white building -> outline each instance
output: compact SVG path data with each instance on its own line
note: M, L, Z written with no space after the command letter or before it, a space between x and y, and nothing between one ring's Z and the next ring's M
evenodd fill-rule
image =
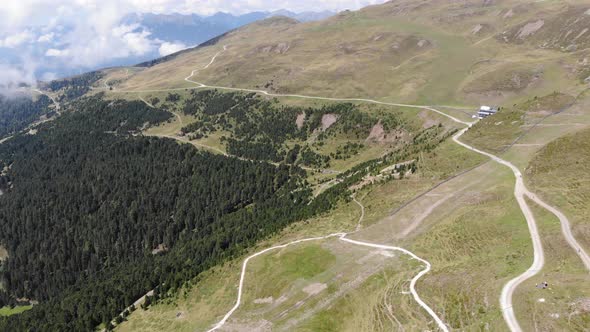
M498 108L496 107L485 106L481 106L477 114L477 117L481 119L485 118L498 112Z

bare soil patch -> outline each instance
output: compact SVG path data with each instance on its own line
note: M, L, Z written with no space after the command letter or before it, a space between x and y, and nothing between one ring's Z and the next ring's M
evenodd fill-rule
M223 331L236 332L249 332L254 331L261 332L272 331L272 323L268 321L263 319L257 320L249 320L241 319L239 320L234 320L226 322L223 327Z
M6 260L9 256L7 249L2 246L0 246L0 261L2 261Z
M471 32L474 35L478 34L482 29L483 27L484 26L480 24L476 24L478 25L474 26Z
M165 252L169 249L168 248L165 244L159 244L156 248L152 250L152 255L156 255L160 253Z
M303 127L306 117L306 113L304 112L299 114L298 113L296 120L296 125L298 129L301 129Z
M258 52L265 53L269 53L284 54L289 50L291 46L290 44L285 42L283 42L273 45L268 45L262 46L257 49Z
M313 283L303 288L303 291L309 295L310 296L312 296L318 294L326 289L327 289L327 285L323 283Z
M367 136L366 141L379 141L377 142L383 141L384 137L384 129L382 123L381 125L381 120L379 120L378 123L373 126L368 137Z
M545 23L544 20L537 20L537 21L529 23L524 26L518 31L517 38L522 39L523 39L535 33L544 26Z
M578 300L575 304L576 308L580 311L586 313L590 312L590 298L585 298Z
M424 110L419 113L419 115L420 119L424 121L422 126L424 127L422 128L429 128L440 123L440 121L432 116L432 113Z
M331 114L324 114L322 117L321 123L322 125L322 130L324 131L330 128L333 124L337 122L338 118L339 117L335 114L329 113Z
M510 17L514 16L514 12L513 9L509 9L503 16L503 18L507 19L508 18L512 18Z
M272 296L271 297L255 299L253 302L256 304L271 304L275 301L274 300Z

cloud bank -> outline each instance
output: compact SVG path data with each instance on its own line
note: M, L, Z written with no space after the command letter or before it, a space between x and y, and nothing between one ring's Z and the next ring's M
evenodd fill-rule
M221 11L239 14L255 11L269 11L281 9L287 9L298 12L309 11L355 9L385 0L262 0L68 0L17 0L4 2L0 8L0 84L5 84L16 79L28 83L35 82L35 70L40 67L49 69L63 67L86 70L110 63L114 60L148 55L156 52L162 56L176 52L190 46L180 42L164 41L152 37L150 31L144 27L136 24L122 24L122 19L129 13L173 13L210 15ZM55 73L48 70L36 74L41 78L55 77Z
M160 56L165 56L182 50L188 48L186 47L188 46L183 43L179 42L172 42L174 43L168 42L163 42L160 46L158 50Z

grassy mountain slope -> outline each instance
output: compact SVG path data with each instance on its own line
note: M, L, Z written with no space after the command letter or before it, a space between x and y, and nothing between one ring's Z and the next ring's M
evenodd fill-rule
M503 285L531 265L532 251L527 225L513 196L514 178L507 169L453 143L449 135L461 126L435 113L420 109L266 96L213 89L192 89L198 86L185 80L193 71L192 80L209 85L266 90L273 93L333 97L360 97L400 103L429 104L466 121L480 103L502 105L501 113L477 123L461 140L511 161L523 170L530 189L567 213L579 239L588 234L584 197L585 168L577 165L585 161L585 145L575 143L586 139L590 116L586 77L590 76L587 23L590 6L581 1L464 0L460 1L398 0L352 12L346 11L321 22L303 23L279 16L240 28L199 47L136 68L112 68L93 76L89 86L54 86L69 98L81 91L92 94L106 90L107 98L143 99L146 104L175 113L171 120L143 131L144 135L174 139L217 154L237 155L244 161L294 164L305 168L305 181L316 195L331 191L348 194L354 192L365 213L355 239L406 247L432 263L432 270L418 282L418 291L450 328L462 330L506 330L498 300ZM420 270L416 262L396 253L393 258L377 250L350 247L334 239L284 248L254 259L248 271L243 303L224 328L228 330L374 331L396 329L435 329L432 319L408 294L409 280ZM588 300L587 274L561 236L558 222L538 207L533 207L547 255L547 266L518 289L514 302L516 314L525 329L580 329L590 318L584 308ZM118 328L122 331L207 330L232 307L244 254L188 280L176 280L182 285L158 302L132 313ZM337 208L311 219L297 222L244 250L250 254L278 243L356 229L360 211L356 202L345 199L331 201ZM547 277L555 288L543 294L534 285Z
M479 122L462 140L503 157L524 170L532 161L530 188L549 199L575 221L576 233L582 239L587 225L582 221L585 212L562 205L564 192L580 187L577 175L570 175L560 186L554 187L560 169L568 169L568 174L584 173L573 164L542 147L555 139L589 126L585 78L590 75L585 27L590 6L581 1L404 1L371 6L356 12L344 12L325 21L303 24L280 18L260 22L231 32L213 44L140 71L117 83L114 93L164 98L168 92L145 91L195 87L183 80L192 70L204 68L217 53L215 63L195 73L193 80L211 85L265 90L269 92L318 96L373 98L386 101L436 105L464 105L497 104L503 107L501 114ZM486 160L447 141L419 160L417 173L401 181L387 181L365 186L356 193L366 210L362 231L355 235L359 239L404 246L433 262L433 270L419 285L419 292L451 328L465 330L502 330L506 328L497 298L504 283L528 268L533 257L528 229L512 195L514 179L506 169L491 162L447 182L425 195L410 199L441 181ZM412 268L402 260L373 262L378 268L368 271L363 262L379 254L369 251L359 258L356 251L328 242L291 248L259 258L248 273L244 305L233 315L225 329L320 330L385 330L401 326L412 329L433 329L423 311L404 295ZM534 206L548 262L543 272L520 287L514 301L519 320L524 328L573 329L584 325L590 314L583 309L588 298L586 289L575 292L587 279L573 251L562 241L558 222ZM134 313L119 327L122 331L157 330L167 325L177 330L207 329L232 306L242 257L205 274L182 293L147 310ZM260 249L295 239L355 228L355 204L349 201L328 215L295 225L260 245ZM303 255L310 250L324 253L326 264L312 269L308 275L286 273L296 254ZM553 143L565 157L585 152L572 140ZM548 294L540 294L534 286L546 278L556 287ZM223 148L218 136L213 135L193 142ZM175 122L152 130L156 133L178 131L182 126ZM401 109L408 117L428 123L424 113ZM333 177L324 175L309 179L320 189ZM318 284L326 284L325 292L311 295L304 290ZM363 160L360 154L337 168L342 171ZM317 103L279 97L281 103L299 105ZM334 135L325 144L338 146L344 139ZM467 119L460 109L444 108L449 113ZM311 260L300 269L313 268ZM198 120L182 115L185 122ZM270 263L282 269L268 270ZM190 92L179 90L184 99Z
M415 102L433 104L499 103L515 99L522 95L547 94L556 90L575 89L578 83L571 76L582 76L587 64L582 61L586 53L581 42L574 53L539 46L529 38L558 38L563 29L548 23L518 42L504 41L502 33L519 27L539 15L555 20L568 13L582 11L580 4L557 2L532 2L526 6L519 1L473 1L455 2L427 1L396 1L354 12L345 12L323 21L308 23L297 23L290 19L278 17L255 23L228 33L212 45L183 53L148 69L141 70L118 84L122 91L191 87L184 79L194 69L202 68L225 44L229 49L216 57L216 65L199 71L193 79L215 85L265 89L273 92L346 97L367 96L405 102Z

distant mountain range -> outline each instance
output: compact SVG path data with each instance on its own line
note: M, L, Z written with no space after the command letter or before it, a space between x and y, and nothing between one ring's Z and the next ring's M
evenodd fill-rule
M286 10L279 10L271 12L254 12L241 15L234 15L221 12L207 17L194 14L189 15L181 14L159 14L145 13L131 14L124 18L122 23L127 24L138 24L146 28L151 32L151 36L167 42L179 44L181 43L187 46L195 46L210 39L220 35L228 31L259 20L275 16L284 16L295 19L301 22L320 20L336 14L330 11L296 13Z
M234 15L220 12L211 16L202 16L194 14L168 14L134 13L123 17L112 29L113 33L107 37L118 39L118 43L108 45L113 48L113 57L106 56L100 61L87 64L64 60L80 51L71 45L77 45L75 35L76 27L72 25L59 25L57 29L31 26L25 30L27 40L18 45L11 46L0 35L0 85L17 84L21 82L32 83L35 78L46 81L57 78L79 74L83 72L108 67L130 65L159 58L186 48L190 48L229 31L256 21L275 16L286 16L303 22L323 19L335 14L329 11L296 13L286 10L270 12L254 12L241 15ZM139 52L121 52L115 47L138 47ZM81 48L92 49L87 45ZM112 36L117 33L121 36Z

